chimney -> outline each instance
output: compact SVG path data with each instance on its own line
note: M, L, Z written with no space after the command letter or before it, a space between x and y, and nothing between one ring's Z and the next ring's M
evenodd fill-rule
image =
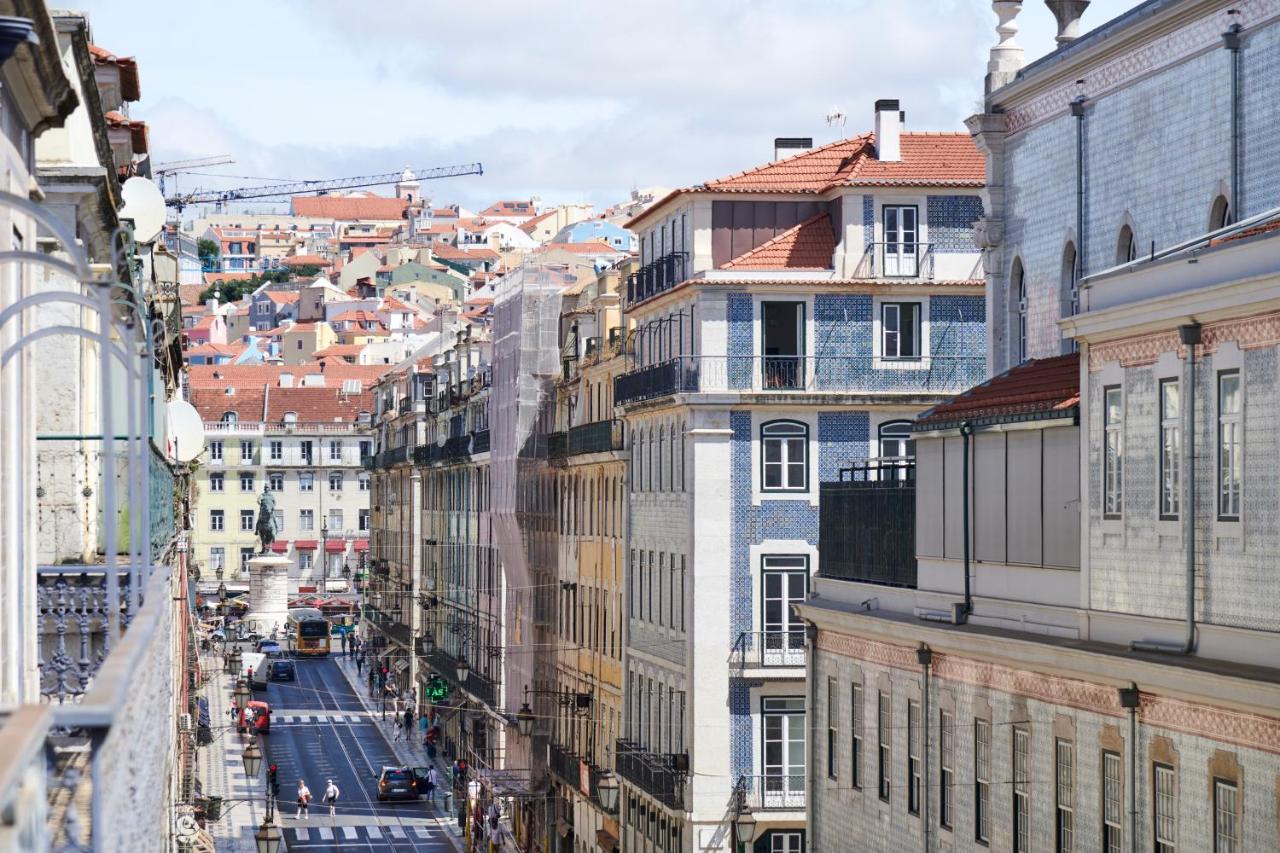
M774 161L813 149L813 141L811 137L777 137L774 141Z
M878 159L883 162L897 162L901 160L900 140L901 134L901 127L905 120L905 113L900 111L898 99L882 99L875 102L875 139Z

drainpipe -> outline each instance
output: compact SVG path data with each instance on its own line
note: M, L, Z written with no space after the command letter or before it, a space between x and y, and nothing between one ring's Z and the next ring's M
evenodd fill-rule
M971 445L974 428L970 422L961 423L960 432L963 442L962 481L963 565L964 577L964 599L962 604L952 604L950 612L930 611L921 611L917 615L921 620L954 624L965 624L973 609L970 578L971 562L970 505L970 467Z
M1185 655L1192 653L1195 649L1196 630L1195 615L1195 583L1197 504L1195 461L1196 457L1196 362L1197 348L1202 340L1202 327L1198 322L1179 326L1180 341L1188 351L1187 411L1184 420L1185 443L1184 490L1186 529L1185 537L1186 553L1185 567L1186 607L1185 617L1186 631L1182 645L1153 641L1134 641L1129 645L1133 650L1164 652Z
M1084 225L1084 164L1083 159L1085 131L1085 97L1083 93L1084 79L1076 81L1078 93L1069 106L1071 113L1076 119L1076 240L1077 244L1076 259L1076 282L1083 281L1085 266L1085 251L1086 245Z
M1230 102L1230 132L1231 136L1230 169L1231 208L1235 211L1235 219L1243 219L1240 195L1240 82L1242 33L1243 27L1238 21L1239 10L1232 9L1227 12L1232 22L1222 36L1225 48L1231 53L1230 62L1231 73Z
M921 713L922 753L922 808L921 815L922 823L923 853L930 853L930 739L930 707L929 703L930 687L930 670L932 659L932 650L927 646L922 644L917 650L917 659L922 668L921 683L922 692Z
M1129 723L1128 751L1129 755L1129 836L1131 853L1138 853L1137 832L1138 819L1137 814L1137 800L1136 791L1138 782L1137 765L1137 755L1138 751L1136 711L1139 703L1139 689L1133 683L1128 687L1119 689L1120 705L1128 711Z

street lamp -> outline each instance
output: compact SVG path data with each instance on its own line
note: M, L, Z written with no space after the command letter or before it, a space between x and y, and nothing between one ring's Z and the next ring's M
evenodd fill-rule
M605 811L612 814L617 811L619 792L619 783L615 774L611 771L605 771L601 775L597 784L597 791L600 803ZM751 829L754 831L754 824Z
M220 601L225 602L227 598L227 588L225 582L221 582L218 587L217 591Z
M241 651L239 646L233 647L228 655L228 673L234 677L239 675L242 660Z
M252 699L252 694L246 680L242 678L239 681L233 695L237 709L244 711L248 706L248 702Z
M460 684L465 684L470 672L470 666L465 657L461 656L457 659L456 666L456 672L457 678Z
M260 827L255 833L254 837L256 846L259 853L276 853L280 850L282 838L280 830L269 820L264 820Z
M521 707L516 715L517 726L521 736L528 738L531 734L535 720L535 716L527 700Z
M260 769L262 761L262 753L255 740L249 743L242 756L242 761L245 773L249 778L256 778Z
M741 809L734 820L735 829L739 843L750 844L754 839L756 828L756 820L749 807L742 801Z

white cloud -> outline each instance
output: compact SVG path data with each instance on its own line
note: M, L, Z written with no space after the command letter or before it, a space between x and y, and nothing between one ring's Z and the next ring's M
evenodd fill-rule
M484 162L486 176L451 180L431 188L436 199L481 206L497 196L612 202L634 186L690 184L767 161L774 135L812 135L819 143L835 137L822 118L833 104L847 112L847 134L869 130L874 99L899 98L912 128L959 130L980 99L987 50L996 38L988 0L718 0L540 4L503 0L456 4L393 0L352 4L344 0L224 1L215 5L153 0L85 0L95 39L116 53L139 57L144 99L132 113L149 121L158 160L229 153L238 159L228 174L286 178L313 178L474 161ZM1028 0L1019 19L1029 60L1052 48L1053 18L1042 4ZM1093 27L1134 4L1133 0L1095 0L1084 21Z

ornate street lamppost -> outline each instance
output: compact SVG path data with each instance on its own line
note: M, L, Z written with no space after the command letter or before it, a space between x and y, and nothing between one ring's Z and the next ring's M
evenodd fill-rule
M616 775L611 771L605 771L601 775L597 784L597 791L600 804L607 813L613 814L617 812L619 793L619 783ZM751 830L754 831L754 824Z
M243 767L246 775L251 778L257 778L262 762L262 753L256 741L249 742L242 756Z

